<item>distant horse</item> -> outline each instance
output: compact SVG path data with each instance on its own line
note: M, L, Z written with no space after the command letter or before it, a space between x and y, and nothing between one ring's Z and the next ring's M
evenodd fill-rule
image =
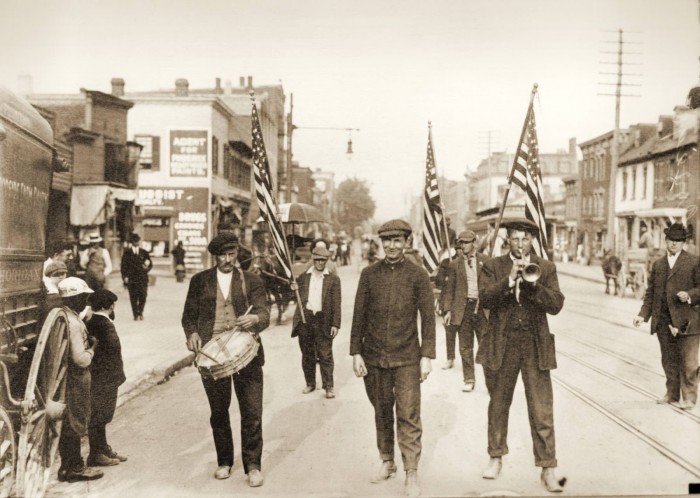
M268 305L277 304L278 314L276 322L279 326L282 322L282 317L289 304L294 298L294 294L288 281L287 280L281 265L277 259L264 254L253 255L251 271L260 275L266 290Z
M602 268L606 284L605 289L605 294L610 294L609 288L609 284L611 280L614 282L614 294L618 294L620 285L625 285L625 282L620 282L622 265L620 258L616 256L610 250L606 250L602 262Z

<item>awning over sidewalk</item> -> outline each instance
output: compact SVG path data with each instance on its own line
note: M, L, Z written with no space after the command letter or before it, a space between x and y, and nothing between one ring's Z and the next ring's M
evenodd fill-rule
M115 200L128 202L132 202L136 200L136 190L116 187L104 184L97 185L76 185L72 186L70 217L70 224L76 226L93 226L105 223L110 216L114 213L115 208L114 204Z

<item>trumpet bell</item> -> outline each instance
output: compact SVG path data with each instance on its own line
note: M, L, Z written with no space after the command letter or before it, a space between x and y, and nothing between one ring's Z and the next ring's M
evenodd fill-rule
M540 278L541 274L541 268L535 263L530 263L523 268L522 273L522 277L524 281L529 282L536 282Z

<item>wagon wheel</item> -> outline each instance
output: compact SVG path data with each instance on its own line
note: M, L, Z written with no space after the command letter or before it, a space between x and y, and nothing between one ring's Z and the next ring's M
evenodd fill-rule
M68 316L62 308L54 308L49 313L43 325L35 349L28 377L24 400L22 406L17 473L17 482L18 494L22 496L40 497L44 495L48 484L52 466L58 447L65 407L66 388L69 348Z
M11 494L14 478L14 469L16 453L15 433L10 419L7 413L4 409L0 408L0 498L7 498Z
M642 299L646 291L646 282L645 275L640 271L635 274L634 279L634 294L636 299Z
M619 275L618 273L616 284L617 284L617 295L620 297L624 297L628 280L629 275L624 271L620 271Z

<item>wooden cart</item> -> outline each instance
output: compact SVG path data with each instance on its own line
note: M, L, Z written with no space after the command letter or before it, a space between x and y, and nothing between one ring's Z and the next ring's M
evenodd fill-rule
M625 295L626 289L630 289L635 298L642 299L647 288L648 274L649 253L647 249L628 249L625 253L622 262L622 268L620 274L620 283L618 292L621 296Z
M60 306L50 310L42 285L42 276L48 204L54 159L53 138L50 126L32 106L0 87L0 439L0 496L42 497L46 491L61 432L65 402L68 361L68 329L66 312Z

